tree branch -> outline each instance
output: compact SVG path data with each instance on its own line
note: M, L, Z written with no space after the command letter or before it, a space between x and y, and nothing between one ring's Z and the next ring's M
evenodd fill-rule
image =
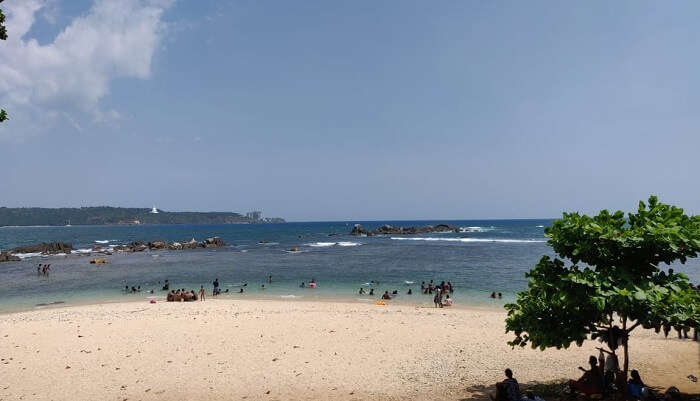
M629 328L625 330L627 334L628 333L629 333L634 329L642 323L638 321Z

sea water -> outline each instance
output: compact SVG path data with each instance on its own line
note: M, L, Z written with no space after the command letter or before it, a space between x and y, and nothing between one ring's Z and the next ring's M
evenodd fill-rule
M456 289L452 296L456 305L501 307L528 285L524 275L544 255L554 255L546 243L544 229L552 220L472 220L468 221L402 221L288 223L282 224L30 227L0 227L0 249L52 241L70 242L79 251L69 255L44 256L24 255L21 262L0 263L0 312L35 309L63 305L130 300L147 302L151 296L163 301L165 293L161 289L165 280L169 280L171 289L182 288L198 290L202 284L210 295L214 279L218 279L223 290L222 298L298 300L312 301L339 300L358 302L373 302L385 291L399 291L393 302L431 306L433 297L420 294L421 281L450 281ZM137 240L148 241L159 239L174 241L200 240L217 235L230 245L220 248L175 251L113 252L105 265L90 265L90 250L95 244L104 248ZM369 229L385 224L408 226L447 223L461 228L459 233L431 233L422 235L357 237L348 234L356 222ZM693 282L700 282L700 261L693 260L673 268L688 274ZM39 263L51 263L50 277L37 276L36 268ZM358 295L359 287L375 289L375 297ZM142 293L133 294L124 292L124 286L141 286ZM301 283L314 279L318 288L300 288ZM494 300L489 297L492 292L501 292L504 298ZM406 294L410 287L414 295Z

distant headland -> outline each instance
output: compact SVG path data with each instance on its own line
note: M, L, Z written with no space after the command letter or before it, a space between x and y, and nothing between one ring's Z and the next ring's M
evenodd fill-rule
M273 223L285 223L284 219L276 217L272 218L263 217L261 211L253 211L243 214L232 212L174 212L166 211L155 208L128 208L102 206L98 207L64 208L14 208L0 207L0 226L60 226L83 225L142 225L165 224L250 224Z

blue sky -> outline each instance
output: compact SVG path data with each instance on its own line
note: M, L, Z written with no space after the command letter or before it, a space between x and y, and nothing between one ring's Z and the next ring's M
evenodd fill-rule
M653 193L694 213L700 211L699 151L700 147L699 2L592 1L588 2L419 1L295 2L147 0L105 1L7 0L2 5L8 15L9 41L0 44L0 102L12 118L0 128L0 204L8 206L156 206L169 210L263 210L266 215L298 220L493 218L556 217L564 210L635 209L637 201Z

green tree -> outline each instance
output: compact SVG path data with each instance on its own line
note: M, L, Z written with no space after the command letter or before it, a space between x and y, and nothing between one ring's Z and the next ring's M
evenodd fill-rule
M694 289L685 275L661 268L660 264L685 263L687 259L696 257L700 251L700 216L687 216L681 208L660 203L653 195L646 204L640 202L637 212L626 215L620 211L610 214L606 209L593 217L572 213L566 213L545 230L549 244L558 256L554 258L544 256L526 276L529 280L528 289L518 294L517 302L507 304L506 331L516 334L510 345L544 349L550 347L567 348L574 342L580 347L586 339L597 339L605 344L614 354L620 345L624 353L624 373L629 371L629 333L640 326L647 329L664 330L666 336L671 329L682 330L700 326L700 292Z
M0 10L0 40L6 40L7 38L7 32L5 24L5 16L1 8ZM5 110L4 109L0 109L0 122L7 120L7 114ZM0 0L1 4L3 0Z

